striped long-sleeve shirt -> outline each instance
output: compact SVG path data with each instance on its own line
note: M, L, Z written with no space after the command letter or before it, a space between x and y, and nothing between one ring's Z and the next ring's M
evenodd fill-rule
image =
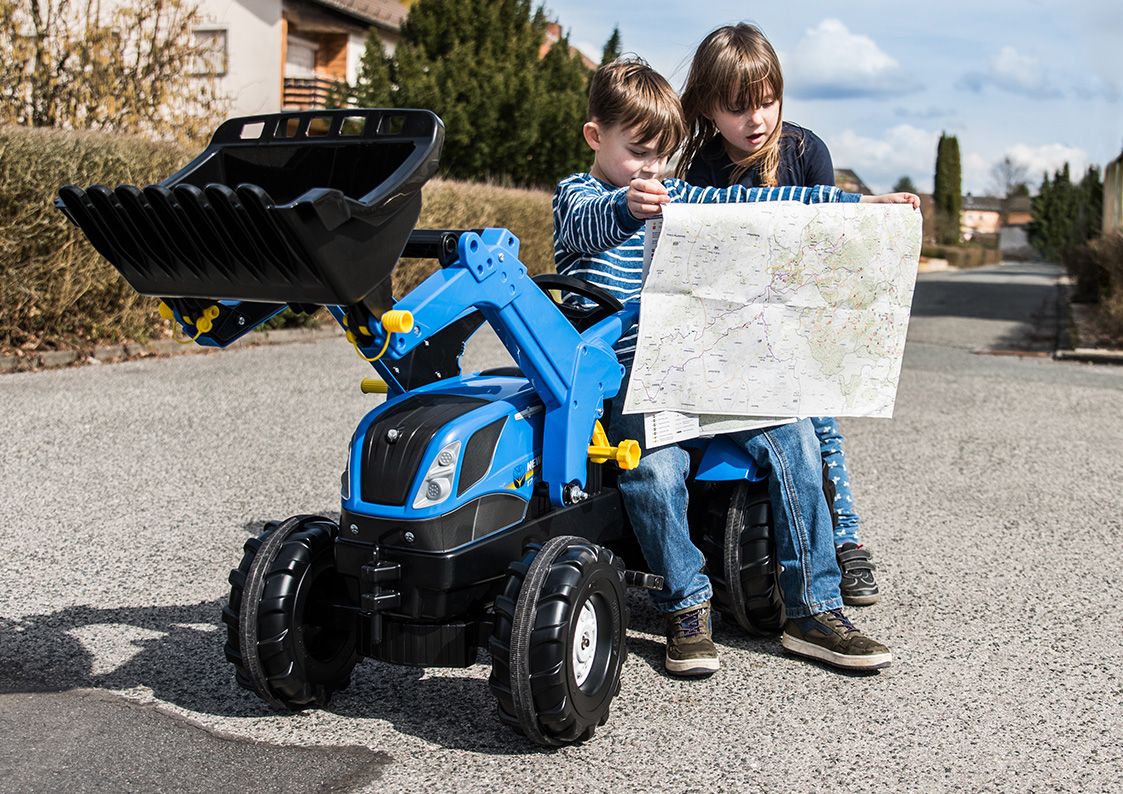
M642 282L645 223L631 215L626 203L627 188L616 188L587 173L577 173L559 182L553 198L554 242L555 265L559 273L581 278L606 290L623 303L639 299ZM727 188L697 187L677 179L663 180L672 201L690 203L722 203L790 200L808 204L834 202L858 202L861 196L825 186L803 187L747 188L738 184ZM621 363L630 368L635 351L638 329L637 324L623 334L615 347ZM586 303L576 296L568 296L570 300Z

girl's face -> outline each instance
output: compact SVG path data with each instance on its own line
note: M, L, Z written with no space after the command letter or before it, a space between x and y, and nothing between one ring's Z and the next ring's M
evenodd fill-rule
M776 128L780 117L780 103L774 96L766 95L761 107L749 108L731 108L721 107L714 110L710 117L721 134L727 153L735 160L742 159L760 149Z

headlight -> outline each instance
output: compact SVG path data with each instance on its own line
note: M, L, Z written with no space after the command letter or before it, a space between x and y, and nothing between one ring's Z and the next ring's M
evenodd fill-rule
M444 446L438 454L426 473L413 504L414 509L431 506L442 502L450 496L458 462L461 445L460 440Z

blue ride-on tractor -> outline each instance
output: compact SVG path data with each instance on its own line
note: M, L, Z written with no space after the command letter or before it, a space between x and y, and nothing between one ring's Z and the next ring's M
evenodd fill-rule
M139 293L162 298L161 311L200 345L223 348L287 307L306 312L325 306L379 377L363 380L362 389L387 395L357 424L342 476L340 521L307 514L268 524L261 536L246 542L241 563L230 573L226 653L240 683L280 710L322 706L347 683L361 656L401 665L453 667L474 665L481 647L491 652L491 685L501 719L539 745L554 746L585 740L607 719L626 655L626 587L660 588L661 578L645 572L615 485L616 469L635 467L640 451L634 439L610 443L599 421L606 401L618 396L623 371L611 347L638 314L598 288L560 275L529 276L515 235L505 229L447 230L416 229L424 183L436 172L444 136L441 119L426 110L348 109L277 114L227 120L203 153L166 181L145 187L63 186L56 204ZM773 571L770 506L761 475L742 452L720 440L697 444L690 519L707 558L719 613L749 632L775 632L783 619ZM487 321L518 366L479 372L460 372L465 341ZM434 258L441 267L405 296L393 298L390 275L401 258ZM588 308L560 302L561 293L579 295Z

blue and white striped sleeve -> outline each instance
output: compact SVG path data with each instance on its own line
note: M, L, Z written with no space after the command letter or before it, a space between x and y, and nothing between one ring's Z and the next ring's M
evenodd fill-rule
M852 203L860 200L860 194L844 192L833 186L798 187L790 186L759 188L749 188L739 185L722 188L694 186L676 178L664 181L673 201L685 203L738 203L768 201L795 201L806 204L831 203Z
M554 234L556 247L564 251L574 253L596 253L608 251L624 243L639 231L644 222L631 215L626 204L626 187L608 191L600 190L586 182L566 180L559 184L553 198Z

